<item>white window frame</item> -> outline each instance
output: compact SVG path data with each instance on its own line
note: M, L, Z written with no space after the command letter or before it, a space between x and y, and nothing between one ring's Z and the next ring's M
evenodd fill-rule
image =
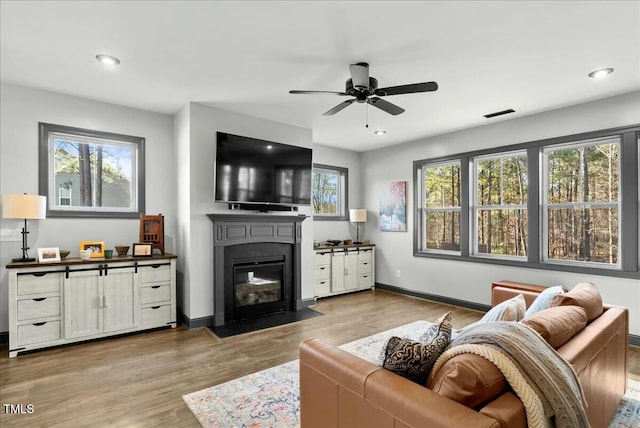
M572 142L558 145L546 146L542 148L542 171L541 184L542 195L540 204L542 220L542 246L541 259L543 263L563 265L584 266L590 266L607 269L611 269L620 270L622 261L621 252L622 221L621 210L622 191L621 172L621 156L618 157L618 198L616 202L569 202L548 204L548 153L569 148L585 147L601 145L607 142L613 142L617 140L618 148L618 153L621 153L621 137L613 134L612 136ZM616 264L586 261L561 260L549 258L549 229L548 218L549 208L617 208L617 225L618 235Z
M427 248L427 233L428 233L426 220L429 213L436 212L459 212L458 217L459 221L462 210L461 201L462 198L460 194L460 204L456 207L426 207L427 191L425 184L426 176L426 170L429 169L456 165L462 168L461 159L455 159L447 161L430 163L426 163L422 165L418 183L420 183L419 193L420 197L421 241L421 251L427 253L454 254L461 254L461 250L451 250ZM464 232L459 222L458 226L461 240ZM460 186L462 187L462 176Z
M527 150L512 151L495 153L474 157L472 164L472 205L471 209L472 223L471 238L472 246L472 250L471 254L476 257L491 258L511 260L527 260L527 256L508 255L479 252L478 231L479 229L478 218L481 211L496 210L522 210L526 213L528 219L528 201L529 197L527 189L527 201L521 204L514 204L480 205L478 195L479 195L478 188L478 174L479 172L478 163L487 160L498 160L521 156L527 158ZM502 184L503 174L501 173L500 197L502 201ZM526 242L527 250L530 242ZM527 176L529 175L527 170Z
M346 168L328 165L314 163L313 166L312 175L318 172L334 174L338 176L338 180L336 192L337 194L337 210L335 214L329 213L319 213L313 212L314 221L318 220L323 221L348 221L348 169ZM311 192L313 198L313 187ZM312 204L312 211L313 209L313 202Z

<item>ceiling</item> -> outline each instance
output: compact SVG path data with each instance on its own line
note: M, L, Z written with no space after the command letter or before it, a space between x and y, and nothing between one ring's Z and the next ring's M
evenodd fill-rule
M171 115L193 102L310 129L315 143L362 151L585 102L640 89L640 1L309 1L0 1L0 77L1 81ZM354 104L332 117L321 114L345 99L332 95L289 95L289 89L343 91L350 63L367 61L381 87L429 81L439 82L438 92L390 96L385 99L407 109L396 117L364 104ZM120 66L109 69L95 59L96 54L112 54L121 60ZM616 71L603 81L586 77L589 71L610 66ZM483 114L513 108L517 113L485 120ZM375 136L373 130L388 130L385 136Z

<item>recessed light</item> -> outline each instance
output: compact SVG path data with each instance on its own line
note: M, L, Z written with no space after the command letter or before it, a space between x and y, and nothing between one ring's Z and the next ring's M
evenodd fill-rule
M377 130L373 132L375 133L373 134L378 135L384 135L388 132L384 130Z
M595 70L588 74L589 77L598 79L603 78L607 76L613 72L615 70L612 68L605 68L601 69Z
M100 55L96 55L96 59L104 64L112 66L116 66L116 65L120 64L120 60L117 58L113 56L102 54L98 54Z

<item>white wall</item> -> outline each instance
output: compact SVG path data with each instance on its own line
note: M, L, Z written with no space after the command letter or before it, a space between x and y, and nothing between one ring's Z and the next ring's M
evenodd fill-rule
M176 233L174 162L172 126L172 116L159 114L8 84L1 84L0 105L0 193L21 193L38 194L38 122L42 122L142 137L146 138L146 213L162 213L165 217L165 250L173 253ZM103 240L109 249L118 244L128 244L139 241L139 219L108 219L52 218L44 220L29 222L29 237L30 255L35 256L37 247L58 247L72 250L72 255L78 256L79 242L83 240ZM8 285L7 272L4 266L13 258L21 256L21 241L1 241L0 249L0 332L8 331ZM2 229L11 229L20 225L20 220L2 220Z
M181 184L188 176L188 186L180 187L189 190L189 218L180 218L179 233L188 235L178 239L186 244L185 273L184 296L187 301L184 306L184 313L192 320L213 315L213 224L205 214L217 212L229 212L226 204L218 204L214 203L216 131L219 131L298 146L312 148L311 130L301 128L218 109L191 102L189 116L189 133L190 157L187 163L181 161L178 171L178 180ZM302 222L302 299L313 299L313 221L311 216ZM298 213L310 216L312 210L308 207L302 207Z
M361 183L361 167L360 163L361 153L315 144L313 146L313 162L316 163L345 168L348 169L348 208L362 208L363 198ZM324 242L329 239L356 239L356 227L348 221L314 221L314 240ZM360 238L364 239L367 225L363 223L360 227Z
M413 225L414 217L412 161L487 148L640 123L640 91L597 101L500 122L494 124L433 137L383 149L362 153L362 185L365 196L364 204L370 212L378 212L380 191L392 181L407 180L407 232L380 232L375 219L370 222L369 239L376 243L376 281L382 283L416 291L485 304L490 304L490 282L503 279L550 285L561 284L568 288L582 281L590 281L598 286L605 302L625 306L630 309L630 329L632 334L640 335L640 280L589 275L484 264L480 263L413 257ZM399 269L401 278L395 277Z

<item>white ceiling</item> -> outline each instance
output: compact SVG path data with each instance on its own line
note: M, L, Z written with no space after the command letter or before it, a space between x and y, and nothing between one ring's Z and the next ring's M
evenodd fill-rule
M172 115L191 101L313 130L313 142L361 151L593 100L640 89L640 1L309 1L0 1L0 77L2 81ZM322 113L345 99L330 95L290 95L289 89L342 91L349 74L348 64L365 60L382 87L436 80L441 88L436 92L393 96L385 99L406 109L405 113L394 117L369 106L368 110L369 129L365 129L365 104L354 104L332 117L323 117ZM122 65L110 70L95 60L96 53L117 55ZM616 71L606 80L588 79L588 71L611 66ZM517 112L502 118L484 119L483 114L513 108ZM387 129L388 135L381 137L373 135L375 129Z

